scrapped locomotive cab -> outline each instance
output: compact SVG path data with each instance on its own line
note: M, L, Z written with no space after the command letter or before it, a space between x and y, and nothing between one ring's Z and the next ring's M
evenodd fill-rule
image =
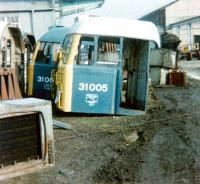
M38 98L47 99L52 99L53 94L53 85L54 81L53 76L57 65L59 52L60 51L62 42L64 38L67 33L67 28L63 27L56 27L51 29L48 32L42 36L37 43L33 54L32 61L29 65L28 68L28 77L29 75L28 84L28 96L33 96Z
M56 103L58 108L65 112L97 113L106 114L114 114L131 115L144 114L146 110L148 79L148 59L150 43L152 40L159 44L159 35L155 26L151 23L138 21L127 21L116 19L112 19L92 18L94 19L76 23L64 40L63 47L64 56L59 63L56 75L56 84L57 88ZM125 27L120 28L120 24ZM152 31L151 35L148 31ZM88 27L94 29L88 29Z

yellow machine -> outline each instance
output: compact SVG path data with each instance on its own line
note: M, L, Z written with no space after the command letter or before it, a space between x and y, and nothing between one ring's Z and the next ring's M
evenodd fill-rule
M193 59L191 58L195 58L194 57L198 59L200 59L200 56L199 43L195 43L192 45L190 45L186 42L182 42L180 43L178 49L179 47L180 54L182 57L183 58L189 61Z

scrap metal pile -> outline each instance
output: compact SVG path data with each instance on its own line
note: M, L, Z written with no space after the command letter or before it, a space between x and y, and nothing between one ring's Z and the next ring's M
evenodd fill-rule
M20 175L34 171L45 167L54 164L54 145L51 103L47 101L39 99L29 98L23 99L22 94L23 96L27 83L27 63L31 53L29 42L24 42L21 31L16 25L0 22L0 110L1 108L0 117L0 180Z

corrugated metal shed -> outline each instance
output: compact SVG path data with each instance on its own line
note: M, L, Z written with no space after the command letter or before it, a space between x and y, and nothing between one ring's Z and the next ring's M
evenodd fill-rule
M35 12L34 18L35 26L35 34L37 37L38 38L42 35L47 32L49 27L55 24L54 19L53 12L51 11L44 11L40 12Z
M1 0L0 3L0 20L3 21L18 24L22 31L25 32L34 34L37 38L38 38L46 32L48 31L48 27L54 25L55 22L54 17L54 11L52 7L53 5L53 0Z
M81 12L94 8L101 6L103 4L104 0L52 0L0 0L0 20L3 21L15 23L19 24L19 26L23 32L25 32L30 33L35 35L36 39L40 38L43 34L47 32L49 27L56 24L56 14L58 19L60 17L62 13L64 13L68 15L70 14L74 14L76 12ZM64 9L67 7L67 10Z
M50 0L1 0L0 3L0 11L14 11L18 10L22 11L23 10L40 9L52 8L52 2L54 1Z

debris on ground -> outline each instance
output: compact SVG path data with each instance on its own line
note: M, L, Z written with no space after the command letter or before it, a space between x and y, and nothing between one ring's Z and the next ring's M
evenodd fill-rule
M157 88L150 88L149 93L148 110L146 115L133 117L125 116L121 116L114 118L111 116L83 116L79 117L62 115L57 117L58 121L65 122L69 122L74 127L71 130L55 129L55 137L56 163L55 167L19 177L2 182L1 184L13 184L17 183L24 184L50 184L83 184L156 184L200 184L200 141L199 137L200 127L200 80L191 78L189 72L188 84L183 87L175 87L169 86ZM195 75L200 74L200 70L184 64L184 70L187 72L192 71Z

